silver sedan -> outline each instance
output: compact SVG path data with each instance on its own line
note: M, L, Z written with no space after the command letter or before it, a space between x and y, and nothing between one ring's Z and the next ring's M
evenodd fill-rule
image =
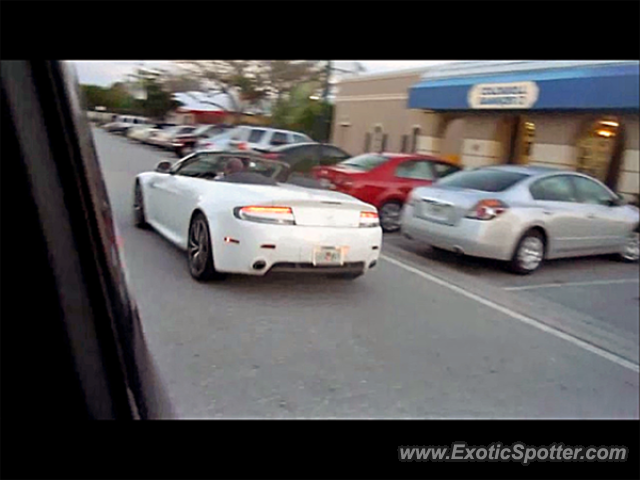
M575 172L539 167L502 165L460 171L429 186L416 188L410 195L402 214L401 231L405 237L425 242L434 247L469 255L507 261L514 272L524 274L534 272L545 259L606 254L616 254L622 261L637 262L639 255L638 227L640 220L640 213L637 207L630 205L620 196L592 177Z

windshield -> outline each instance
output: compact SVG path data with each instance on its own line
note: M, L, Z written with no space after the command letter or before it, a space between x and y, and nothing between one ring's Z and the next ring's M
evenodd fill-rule
M176 163L171 170L175 175L207 179L226 180L233 174L236 183L254 183L257 175L273 180L283 178L287 170L286 165L252 156L243 156L223 154L200 153Z
M379 166L388 161L388 157L380 155L364 154L365 155L360 155L340 163L338 165L354 168L365 171L368 171Z
M180 127L176 126L171 126L173 127L167 127L162 129L162 132L168 135L172 135L178 131Z
M235 135L239 134L240 130L235 128L234 129L230 129L225 131L221 133L219 131L217 132L210 132L208 135L208 139L213 140L226 140L234 138L234 134Z
M213 127L210 125L204 125L206 126L202 126L198 127L191 132L191 134L196 136L200 135L205 132L206 132Z
M452 174L437 182L437 186L444 186L481 191L490 192L501 192L506 190L530 175L526 174L495 169L483 169L479 170L472 170L462 171Z

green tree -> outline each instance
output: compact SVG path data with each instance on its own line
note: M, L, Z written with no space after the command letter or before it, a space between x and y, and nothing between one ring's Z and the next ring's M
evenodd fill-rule
M81 85L82 98L84 106L86 110L95 110L96 107L103 106L108 106L108 89L99 86L93 85Z
M318 92L323 85L319 82L307 82L294 87L288 96L277 101L272 116L272 125L277 128L283 128L303 132L318 141L327 141L331 129L326 119L331 119L333 108L328 102L319 99Z
M228 94L232 99L234 112L241 113L261 100L267 98L276 98L276 103L283 107L282 100L286 101L295 88L302 83L321 80L326 72L323 62L313 61L302 61L280 60L274 61L252 60L212 60L210 61L178 61L174 63L183 71L199 79L205 88Z
M152 118L164 118L167 113L175 109L179 106L179 103L172 98L172 94L164 90L160 84L156 79L149 79L146 83L146 99L142 101L145 116Z
M236 121L243 110L243 106L236 100L236 91L240 91L240 97L255 97L259 91L257 77L259 68L256 61L206 60L208 61L176 61L175 65L188 75L197 78L204 91L227 94L232 103L232 110L236 115ZM215 103L215 102L204 102L225 110L224 106Z
M145 116L151 118L161 119L165 117L167 113L178 107L179 103L173 99L171 91L167 86L167 81L170 77L165 72L142 68L138 68L134 73L129 76L129 90L135 90L139 97L133 101L133 108Z

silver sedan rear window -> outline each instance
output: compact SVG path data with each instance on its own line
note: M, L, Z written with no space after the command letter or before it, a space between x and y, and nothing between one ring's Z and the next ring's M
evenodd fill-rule
M438 185L467 189L488 192L502 192L528 177L529 175L517 172L505 171L494 169L480 169L478 170L468 170L455 173L439 181Z

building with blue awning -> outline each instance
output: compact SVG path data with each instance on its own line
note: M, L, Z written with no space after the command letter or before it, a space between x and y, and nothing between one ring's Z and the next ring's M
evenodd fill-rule
M411 87L407 106L412 109L421 109L451 111L455 110L496 109L525 109L531 111L567 111L620 110L637 111L640 103L640 80L638 62L483 62L475 68L468 66L465 70L453 69L447 76L440 72L426 73L419 83ZM499 71L509 67L509 71Z
M364 150L411 151L444 157L468 167L501 163L536 164L582 171L600 179L616 190L630 197L638 195L640 174L639 157L640 61L489 61L457 62L427 68L418 73L365 77L340 84L336 104L335 141L348 149L358 141L352 137L361 135L365 138Z

